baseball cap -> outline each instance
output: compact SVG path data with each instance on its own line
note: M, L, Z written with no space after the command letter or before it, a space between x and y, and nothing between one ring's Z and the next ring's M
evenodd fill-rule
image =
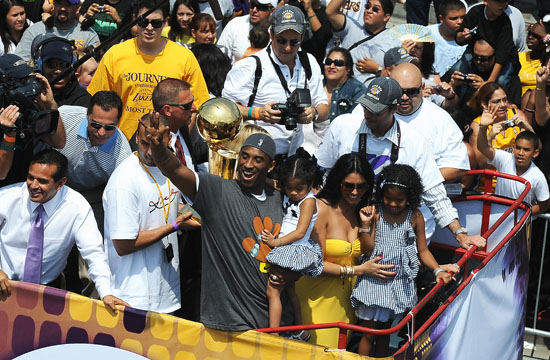
M278 1L276 0L254 0L261 4L268 5L270 5L274 7L272 8L276 8L278 3Z
M66 1L74 5L80 5L81 1L80 3L80 0L68 0ZM60 0L54 0L54 2L57 1L62 1Z
M274 141L269 135L261 133L255 133L246 138L241 147L241 149L245 147L250 146L254 147L260 150L270 157L271 161L275 158L276 154L276 146Z
M305 30L305 18L303 12L298 8L294 6L290 5L283 5L275 10L272 15L272 23L271 25L274 33L279 34L286 30L292 30L298 32L299 34L303 34Z
M367 87L365 94L356 101L372 113L376 115L381 113L392 105L397 105L400 101L402 94L402 89L399 84L395 79L388 77L377 77L372 80Z
M65 39L57 38L60 40L52 40L43 45L40 54L42 61L44 62L52 58L59 59L68 62L72 62L73 56L73 49L71 45Z
M24 78L33 72L37 71L37 69L28 65L27 62L20 57L14 54L4 54L0 56L0 67L8 76L16 78Z
M384 58L384 66L387 67L407 62L413 62L418 61L418 58L411 56L404 48L400 47L395 47L390 49L385 53Z

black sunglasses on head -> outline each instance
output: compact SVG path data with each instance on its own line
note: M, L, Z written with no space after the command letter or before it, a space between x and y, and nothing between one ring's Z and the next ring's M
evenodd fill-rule
M276 40L278 43L284 46L285 45L286 45L288 41L292 47L293 46L295 47L301 45L302 41L301 40L293 39L289 40L281 37L277 37Z
M146 28L150 23L152 26L152 27L157 29L162 27L164 20L156 19L152 20L146 19L142 17L138 17L138 19L137 23L139 27Z
M324 62L324 63L326 66L330 66L333 64L337 67L341 67L345 66L345 61L340 59L336 59L326 58Z
M261 4L255 1L250 1L250 9L256 8L258 12L259 11L268 11L272 9L272 6L269 4Z
M91 126L95 129L100 130L98 129L104 128L106 132L107 131L112 131L116 129L116 125L107 124L109 125L107 125L99 123L94 121L90 121L90 126Z
M403 95L407 95L409 98L417 96L420 94L422 87L421 85L420 87L416 88L402 89L402 93Z

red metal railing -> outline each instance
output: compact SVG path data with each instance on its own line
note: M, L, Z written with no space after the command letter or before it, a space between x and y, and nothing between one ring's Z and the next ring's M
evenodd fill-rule
M461 269L471 257L482 259L482 263L467 276L453 293L428 319L418 330L414 332L414 318L420 311L434 296L444 286L443 282L438 282L398 324L388 329L373 329L341 322L268 328L256 329L256 331L268 333L278 332L292 332L296 331L335 328L339 328L338 349L345 349L347 342L347 331L350 330L377 335L388 335L398 332L410 321L412 322L412 335L409 342L405 343L395 354L401 353L421 335L450 304L470 282L475 274L488 263L506 243L521 227L530 215L530 208L522 203L532 187L530 183L521 177L486 169L469 171L467 175L486 175L484 187L486 193L478 195L471 195L459 198L455 201L466 201L479 200L483 201L481 235L487 239L502 224L511 213L515 212L514 226L511 230L489 254L481 248L479 252L477 246L472 246L467 250L446 245L432 243L431 245L464 254L457 263ZM507 199L487 193L491 190L492 176L504 178L520 182L525 185L525 189L517 199ZM490 203L498 203L505 204L510 206L489 229L489 219L491 208ZM517 212L519 208L526 210L521 219L517 220Z

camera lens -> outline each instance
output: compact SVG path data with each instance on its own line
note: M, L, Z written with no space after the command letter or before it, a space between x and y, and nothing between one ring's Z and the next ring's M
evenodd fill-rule
M292 116L288 116L285 121L284 123L286 130L294 130L297 126L297 120L296 118Z

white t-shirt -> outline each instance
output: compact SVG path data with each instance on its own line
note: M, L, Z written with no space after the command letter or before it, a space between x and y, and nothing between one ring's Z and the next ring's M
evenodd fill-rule
M467 46L460 46L454 40L448 41L443 38L440 33L439 28L442 24L434 24L429 26L428 26L435 41L434 63L433 67L436 73L443 75L461 58Z
M422 104L413 114L405 116L396 113L395 117L400 120L408 123L424 136L425 140L429 143L431 149L434 155L435 161L439 168L453 168L465 170L470 170L470 166L467 149L463 141L463 134L450 115L445 110L429 101L423 100Z
M247 48L251 46L249 39L249 32L252 27L249 21L249 15L236 17L227 23L219 37L217 44L224 46L230 50L235 59L240 59L243 55Z
M532 162L530 167L520 176L530 182L532 187L524 201L532 205L549 199L550 196L548 184L544 175L540 169ZM515 159L513 154L503 150L495 149L495 158L487 163L494 165L499 172L515 175L517 175ZM505 196L516 200L525 188L525 185L516 181L503 178L498 178L495 191L495 194Z
M312 107L321 104L328 104L328 98L323 86L323 79L320 68L313 55L307 54L310 63L312 74L311 78L307 80L305 71L297 55L293 73L291 74L289 67L281 63L271 50L271 56L273 60L279 67L286 81L290 92L298 88L304 88L307 82L307 87L310 91ZM222 96L242 105L247 106L253 87L256 68L256 62L254 58L248 57L237 62L227 75L222 92ZM259 58L262 68L262 72L253 106L258 107L273 101L285 103L289 95L285 91L265 48L255 54ZM298 124L297 128L293 131L287 130L284 125L268 123L261 121L256 121L257 125L263 126L275 141L277 154L287 154L292 155L303 142L302 124Z
M140 231L154 229L166 224L164 216L164 208L168 213L168 223L176 219L179 199L179 189L170 182L168 187L167 179L157 167L146 167L159 185L164 201L164 206L155 183L140 164L137 156L132 155L116 168L108 182L103 195L103 205L105 212L105 248L112 274L111 282L115 295L125 300L133 307L145 310L167 313L173 312L181 307L177 232L173 232L166 237L143 249L127 255L119 256L114 248L113 239L135 239ZM173 251L173 258L167 263L165 256L165 247L171 244Z

